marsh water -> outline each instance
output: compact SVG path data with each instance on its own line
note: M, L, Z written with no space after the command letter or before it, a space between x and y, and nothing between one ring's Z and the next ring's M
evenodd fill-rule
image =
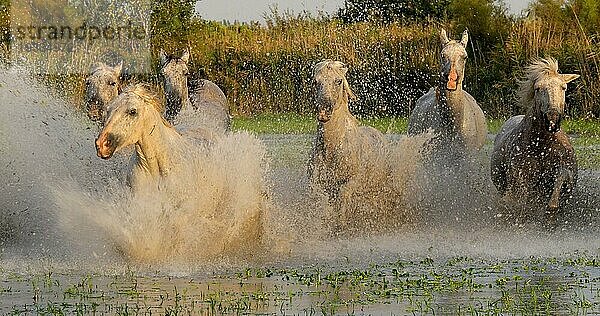
M16 69L0 71L0 175L4 181L0 189L0 312L101 313L149 313L188 312L194 314L239 313L308 314L386 314L542 311L553 313L600 313L600 237L597 216L600 209L600 166L586 165L580 171L578 189L556 228L548 229L532 216L520 216L530 209L500 198L488 177L490 140L485 152L457 170L428 170L417 158L417 151L409 145L397 158L399 164L415 165L419 175L406 194L411 217L391 230L346 237L332 233L331 210L323 196L310 190L306 174L306 163L312 143L312 135L260 135L265 151L234 141L228 146L240 146L252 154L263 155L268 164L266 178L270 203L266 230L269 238L263 250L250 257L220 256L210 249L210 233L222 224L208 220L182 241L200 249L192 260L131 261L121 247L123 236L145 235L143 240L160 239L164 244L165 235L152 225L174 225L162 218L167 200L131 200L125 182L130 151L106 162L96 157L94 144L99 127L88 121L83 113ZM590 162L600 155L598 147L579 145L578 149ZM386 135L391 142L406 142L403 135ZM177 209L169 209L171 216L178 216Z

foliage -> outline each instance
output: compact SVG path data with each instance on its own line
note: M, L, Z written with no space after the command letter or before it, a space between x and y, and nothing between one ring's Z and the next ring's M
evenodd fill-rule
M190 26L194 13L195 0L152 0L151 28L153 38L157 44L167 39L176 43L180 46L187 43L189 34Z
M414 22L426 20L435 20L439 21L445 19L448 5L451 0L433 0L429 1L413 0L346 0L343 8L338 11L338 17L346 23L363 22L367 21L384 23L401 22Z
M453 0L447 3L429 2L444 8L438 18L447 17L447 21L420 20L409 23L372 19L351 23L335 17L281 14L275 11L268 16L266 25L210 22L193 17L193 1L171 0L166 2L154 2L153 23L153 57L162 49L169 53L177 53L186 48L192 52L190 70L219 84L229 98L233 114L248 115L276 113L314 114L314 104L311 79L313 64L326 58L344 61L349 67L348 79L359 100L350 104L352 112L364 116L407 116L418 100L438 79L439 29L445 27L452 38L457 38L466 27L470 32L469 58L466 69L465 89L474 96L489 117L503 117L524 112L516 104L514 96L525 65L533 58L549 56L558 58L561 72L581 74L581 78L569 85L567 96L567 114L575 119L600 117L600 61L600 42L596 26L598 6L592 0L537 0L531 5L527 16L511 17L502 3L489 0ZM72 89L66 90L81 98L83 83ZM136 80L156 82L156 78L143 77ZM347 7L360 1L347 1Z
M0 0L0 60L2 60L4 54L5 56L7 52L10 39L10 0Z
M503 3L492 0L453 0L449 6L449 16L454 25L459 29L468 29L470 34L471 41L476 51L481 52L488 51L495 48L495 46L501 43L506 37L510 31L511 19L508 14L508 9Z

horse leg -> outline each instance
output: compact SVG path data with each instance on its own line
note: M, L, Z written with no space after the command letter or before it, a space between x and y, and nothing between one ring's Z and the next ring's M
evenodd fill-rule
M546 222L547 223L553 226L556 226L558 209L560 200L560 195L564 184L567 179L567 175L564 169L562 167L554 184L554 186L545 212Z
M356 220L357 222L356 214L353 213L356 211L355 198L355 194L358 189L359 185L358 181L354 179L350 179L340 187L338 198L339 207L338 212L338 221L339 221L338 225L342 227L346 230L343 234L351 233L351 234L355 233L354 231L350 232L349 230L353 230L357 225Z

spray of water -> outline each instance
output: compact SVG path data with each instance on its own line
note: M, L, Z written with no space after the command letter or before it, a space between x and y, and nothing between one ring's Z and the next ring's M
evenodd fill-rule
M154 182L144 183L131 194L129 187L120 187L124 192L111 200L101 203L96 196L81 194L77 188L62 188L54 191L59 209L63 210L61 218L65 228L80 227L85 223L101 228L105 235L109 236L121 252L131 261L148 263L161 262L193 262L204 261L223 256L243 257L255 253L263 238L263 221L266 217L268 192L264 184L263 170L267 170L264 147L256 138L244 133L224 137L216 143L206 155L199 155L191 166L186 166L185 172L171 174Z
M22 81L22 70L12 69L1 73L2 97L9 102L2 102L2 153L3 175L8 181L2 188L2 209L5 214L3 243L19 242L20 249L35 247L35 252L55 252L67 243L80 256L82 250L95 256L124 257L136 262L190 262L226 255L239 256L256 252L256 245L261 245L264 238L263 222L267 216L268 189L264 184L264 172L268 169L264 145L256 138L246 133L233 134L220 138L207 153L198 156L182 173L174 174L143 186L134 195L126 184L131 151L118 155L112 161L103 161L96 157L94 143L98 128L87 120L83 114L73 111L73 107L32 81Z
M209 262L227 260L241 264L249 257L296 265L318 262L364 261L365 257L378 261L404 257L445 257L457 255L500 257L520 257L534 255L554 256L578 250L596 252L599 242L597 214L600 203L598 171L582 170L577 191L561 225L555 231L548 231L534 221L515 224L510 215L518 211L499 198L488 176L489 165L485 152L454 168L433 168L419 156L426 138L396 138L391 148L388 161L393 170L391 183L399 202L396 209L406 220L384 231L366 232L357 237L331 237L328 212L333 211L324 199L311 193L305 170L312 136L264 136L260 142L253 136L242 133L225 137L215 144L210 154L199 157L189 169L194 171L163 178L133 195L126 184L130 153L123 153L106 162L96 157L94 141L99 129L82 114L73 110L74 106L55 96L42 86L27 78L23 70L13 68L0 71L0 175L5 181L0 188L0 243L3 258L93 258L93 262L181 263L188 266L204 266ZM269 152L274 160L267 163ZM258 244L262 249L249 247Z

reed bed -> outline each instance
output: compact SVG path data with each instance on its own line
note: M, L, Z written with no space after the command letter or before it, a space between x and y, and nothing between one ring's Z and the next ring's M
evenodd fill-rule
M171 39L164 36L152 39L152 51L154 70L158 67L157 57L160 50L175 54L189 48L192 55L191 70L221 86L229 99L233 115L245 116L282 113L310 114L314 112L311 77L312 67L316 62L328 58L346 62L350 68L348 80L360 99L351 105L354 112L362 116L389 116L406 117L414 106L415 101L438 81L439 28L444 27L456 38L464 28L451 21L442 24L430 21L408 24L395 23L385 24L362 22L345 24L334 18L305 16L273 15L265 24L230 24L193 19L184 40L175 36ZM558 19L544 19L533 16L524 18L506 20L508 33L492 47L479 48L483 40L472 35L465 84L465 89L475 97L489 117L502 118L524 112L515 106L514 96L524 67L532 58L550 56L557 57L562 73L579 73L582 77L571 85L567 94L568 114L571 118L597 118L600 114L600 76L599 71L600 35L584 31L578 21L567 23ZM81 104L84 74L77 76L45 76L45 80L74 98L76 104ZM138 76L133 80L157 82L155 72Z

